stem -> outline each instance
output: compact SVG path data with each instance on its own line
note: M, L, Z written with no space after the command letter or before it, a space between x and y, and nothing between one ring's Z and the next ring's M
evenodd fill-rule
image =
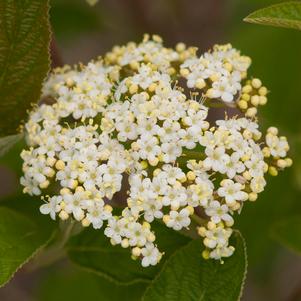
M58 49L55 37L54 38L54 33L52 33L52 38L50 44L50 49L51 63L51 67L52 69L58 67L62 67L63 65L63 61Z
M57 234L54 242L40 252L33 260L28 268L28 271L34 271L43 267L48 266L64 258L66 254L64 248L70 237L78 232L78 226L77 228L78 223L72 220L66 222L62 222L60 225L60 229Z
M204 226L204 224L208 223L206 222L208 221L202 218L196 214L194 213L195 214L191 215L191 219L200 226Z

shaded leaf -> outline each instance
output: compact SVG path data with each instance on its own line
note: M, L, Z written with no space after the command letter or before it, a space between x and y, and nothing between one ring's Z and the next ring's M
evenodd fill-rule
M0 286L2 286L8 282L13 276L16 271L21 267L43 247L47 244L51 237L53 228L52 229L53 224L51 222L46 226L41 227L41 224L37 222L33 219L5 207L0 207Z
M120 246L112 246L109 241L102 232L91 229L87 229L78 235L72 238L68 246L68 254L73 263L83 268L120 284L127 284L139 282L148 282L152 280L162 266L163 262L175 251L189 242L190 239L158 223L155 225L151 225L156 234L156 241L160 250L165 252L165 253L160 263L154 267L143 268L139 260L135 261L131 259L130 250L121 248Z
M301 215L297 216L295 216L287 218L274 224L272 228L272 237L277 241L286 247L300 254L301 256L301 234L300 236L301 230Z
M0 139L0 157L7 153L14 145L22 139L23 135L24 134L15 134L17 135L12 135L1 138Z
M0 101L0 136L15 134L21 121L26 118L27 112L32 103L36 103L40 95L43 80L47 74L49 67L49 56L48 49L50 40L50 36L48 16L48 0L8 0L4 1L0 1Z
M112 282L105 279L94 274L85 272L81 270L76 270L69 266L65 266L60 269L56 266L55 271L50 270L50 275L44 278L39 285L39 290L37 298L34 300L41 301L62 301L71 300L75 301L84 299L87 300L114 301L140 301L146 286L144 283L138 283L133 285L125 286L116 285Z
M204 260L201 255L202 243L200 239L193 241L175 253L167 262L159 274L146 291L143 300L146 301L202 301L235 301L239 300L241 296L246 274L247 262L245 245L243 239L238 232L234 236L235 253L231 257L224 260L224 264L214 260Z
M251 23L266 25L269 25L277 27L282 27L296 29L301 30L301 2L293 1L291 2L287 2L281 3L267 7L256 11L247 16L244 21Z

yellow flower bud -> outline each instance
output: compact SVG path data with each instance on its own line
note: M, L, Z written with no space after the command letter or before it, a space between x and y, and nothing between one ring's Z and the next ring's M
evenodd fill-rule
M129 93L132 94L133 94L137 93L138 89L138 86L135 84L131 84L133 85L130 85L129 89Z
M62 221L63 220L67 220L69 217L68 213L63 210L59 213L59 216Z
M260 96L266 96L268 92L267 88L263 86L259 89L259 91L258 92Z
M149 164L152 166L157 166L159 162L159 159L157 158L152 159L154 160L149 160Z
M178 43L176 46L176 51L178 52L182 52L186 49L186 45L183 43Z
M270 155L270 149L268 147L264 147L262 150L262 152L265 158L266 156L266 158L270 157L271 153Z
M267 131L269 133L273 135L278 135L278 129L275 127L269 127Z
M250 108L246 111L245 116L246 114L246 116L251 118L256 116L257 112L257 109L254 107Z
M262 85L262 83L260 79L254 78L251 83L252 85L255 89L259 89Z
M278 175L278 171L277 170L274 166L270 166L268 172L269 170L269 174L272 176L277 176Z
M163 217L163 221L166 225L170 220L170 216L168 215L164 215Z
M190 182L191 181L195 180L196 176L194 172L193 171L189 171L187 174L187 178Z
M261 105L265 105L267 102L267 97L265 96L259 96L259 104Z
M251 97L251 101L252 105L257 106L259 105L260 101L260 99L258 95L255 95Z
M245 93L249 94L252 90L252 86L250 85L246 85L242 88L242 92Z
M199 236L204 237L206 236L206 228L204 227L198 227L197 230Z
M50 184L48 180L45 181L39 184L39 187L42 189L46 189L49 185Z
M147 161L143 161L139 164L141 164L142 169L146 169L148 166L148 165Z
M250 101L251 97L249 94L245 93L243 95L242 93L241 99L247 102Z
M280 168L285 169L283 168L287 167L287 163L284 159L280 159L278 160L277 161L277 166Z
M201 89L203 89L206 85L205 81L201 78L199 78L198 80L197 78L196 85L195 83L196 88Z
M239 108L243 110L246 110L248 107L248 103L244 100L240 100L238 103Z
M190 73L188 69L186 68L180 70L180 73L183 77L187 77L189 74Z
M83 218L85 219L82 219L81 223L83 227L88 227L91 223L87 218Z
M157 86L157 84L156 83L152 83L148 88L148 89L150 92L154 92L156 90Z
M188 206L185 208L189 211L190 215L194 214L194 208L192 206Z
M294 161L290 158L286 158L285 160L288 168L289 167L292 166L293 162Z
M141 254L141 248L137 247L135 247L132 249L132 253L135 257L139 257Z
M124 238L121 242L121 247L124 248L128 248L129 246L129 240L125 238L125 240Z
M63 170L65 168L65 164L62 160L58 160L55 165L56 169L59 170Z
M252 200L252 202L257 200L258 196L257 193L252 192L250 193L249 193L248 197L251 202Z
M204 251L203 249L202 256L205 260L208 260L210 258L210 254L209 250L205 249Z
M209 221L207 225L208 229L211 230L215 229L216 228L216 224L211 221Z

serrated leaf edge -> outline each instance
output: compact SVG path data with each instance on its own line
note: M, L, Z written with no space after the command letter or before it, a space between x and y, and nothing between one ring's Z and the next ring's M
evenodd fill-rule
M270 6L259 9L253 12L243 19L243 21L250 23L263 25L266 26L272 26L270 25L277 27L289 28L299 30L301 30L301 21L298 21L290 19L283 18L269 17L261 17L257 18L251 17L255 14L261 11L272 8L279 7L285 5L296 4L301 6L301 2L297 1L290 1L286 2L283 2L271 5ZM282 22L288 22L298 24L300 23L300 25L296 27L289 27L284 25L278 24L279 25L265 24L259 21L261 20L282 20Z
M145 301L145 295L146 297L148 291L150 290L153 283L159 278L169 261L181 251L185 249L186 248L190 247L191 244L196 240L192 240L186 245L174 252L168 259L164 264L161 269L158 273L150 283L148 287L146 289L142 297L141 301ZM243 237L239 231L237 230L233 231L239 235L243 242L243 248L245 256L245 266L244 273L243 277L240 292L237 301L241 300L243 293L246 279L248 263L247 256L247 250L245 241Z
M30 255L29 255L23 263L19 265L16 269L10 276L6 281L1 284L0 283L0 288L4 287L7 284L11 281L19 270L28 263L29 263L29 261L47 246L51 241L54 237L55 233L55 231L53 231L48 240L38 248ZM27 216L20 213L21 212L16 211L4 206L1 206L1 208L6 208L8 211L15 212L13 213L22 216L24 219L24 217L30 221L31 221Z

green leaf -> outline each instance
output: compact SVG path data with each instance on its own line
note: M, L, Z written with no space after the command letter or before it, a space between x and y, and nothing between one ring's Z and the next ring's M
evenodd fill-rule
M200 239L193 241L175 253L167 262L159 274L146 291L143 300L148 301L235 301L240 300L246 275L247 262L245 245L242 237L239 233L235 233L234 238L235 253L231 257L224 260L224 264L214 260L204 260L201 255L202 243Z
M38 286L38 292L37 297L33 300L40 301L51 301L84 300L117 301L140 301L147 285L143 283L132 284L134 285L123 286L117 285L112 282L105 279L94 274L85 272L81 270L65 265L60 268L56 265L55 269L47 269L48 274Z
M292 1L294 2L287 2L281 3L264 8L256 11L247 16L244 21L251 23L266 25L269 25L277 27L282 27L296 29L301 30L301 2Z
M130 284L138 282L148 282L152 280L162 266L163 262L175 251L188 243L190 239L160 224L152 225L152 227L156 234L157 239L156 241L160 250L165 253L160 263L154 267L143 268L139 260L135 261L131 259L130 249L124 249L119 246L112 246L109 241L102 232L91 229L87 229L78 235L72 238L68 246L68 254L72 262L84 269L95 273L119 284Z
M49 222L48 226L44 226L37 222L33 219L5 207L0 207L0 287L4 285L13 277L14 273L33 257L35 254L47 244L51 237L53 228L53 224Z
M301 215L297 216L295 216L287 218L274 224L272 228L272 237L281 244L294 251L300 254L301 256L301 234L300 236L301 230Z
M35 103L39 100L43 80L46 76L49 69L49 52L50 34L48 16L49 7L47 0L8 0L4 1L0 1L0 101L0 136L15 134L22 120L26 119L27 111L31 106L31 103Z
M15 134L17 135L12 135L1 138L0 139L0 157L7 153L13 146L23 138L23 134Z

